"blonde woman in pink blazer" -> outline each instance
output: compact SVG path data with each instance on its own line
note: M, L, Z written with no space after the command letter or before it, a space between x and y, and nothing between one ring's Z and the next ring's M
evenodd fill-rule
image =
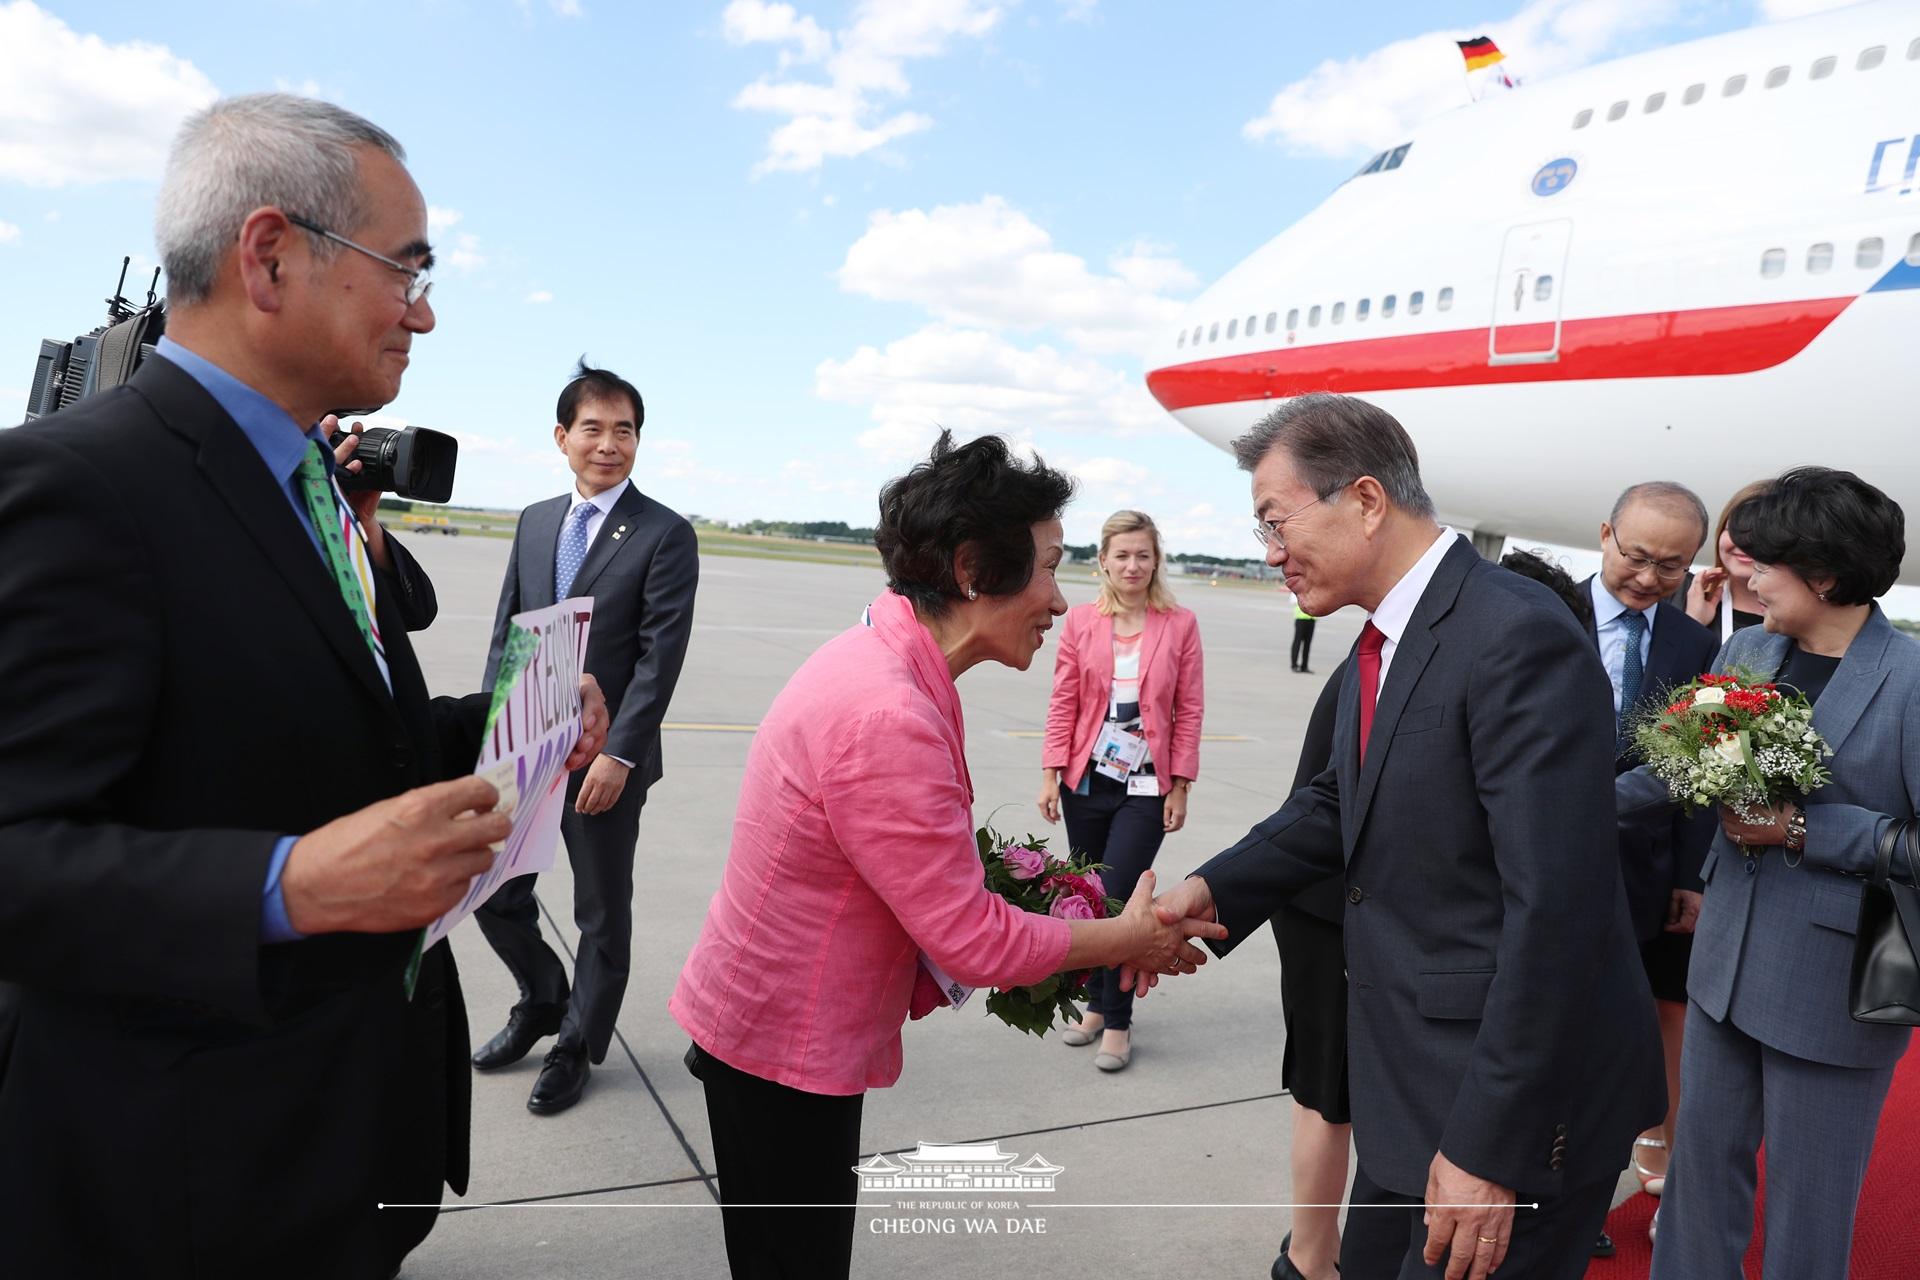
M1065 818L1070 850L1107 864L1107 891L1125 898L1151 865L1165 836L1185 824L1189 788L1197 775L1204 698L1202 648L1195 614L1177 605L1162 576L1163 554L1156 525L1144 513L1122 509L1105 521L1100 539L1100 592L1096 601L1069 609L1059 643L1043 753L1040 810L1049 823ZM1092 998L1085 1019L1062 1035L1067 1045L1080 1046L1101 1039L1094 1065L1106 1072L1122 1070L1130 1063L1133 991L1121 989L1118 970L1096 971L1089 983Z
M919 963L923 951L956 982L976 987L1030 984L1057 972L1130 962L1157 972L1189 972L1204 959L1187 937L1224 937L1224 929L1196 921L1162 924L1151 908L1151 876L1143 878L1120 917L1076 920L1026 914L987 890L973 839L973 799L956 677L983 661L1027 669L1055 617L1067 610L1054 579L1064 548L1059 513L1073 491L1065 474L1016 460L998 436L956 447L944 432L930 459L883 489L877 539L890 583L859 623L812 654L772 704L751 746L723 879L668 1007L694 1041L687 1063L704 1085L733 1276L846 1276L850 1263L863 1091L892 1084L902 1070L901 1024L944 1002ZM751 1209L802 1202L820 1209Z

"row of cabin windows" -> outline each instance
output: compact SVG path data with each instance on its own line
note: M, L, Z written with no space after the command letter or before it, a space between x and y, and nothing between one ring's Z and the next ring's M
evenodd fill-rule
M1885 252L1883 237L1871 236L1860 239L1854 248L1854 264L1857 269L1872 269L1880 266ZM1835 258L1835 245L1831 242L1819 242L1809 245L1805 261L1805 270L1810 274L1823 274L1832 268ZM1783 276L1787 268L1788 254L1785 248L1775 247L1764 250L1760 264L1760 273L1765 279ZM1920 233L1916 233L1909 241L1905 255L1907 264L1920 267Z
M1274 334L1280 326L1280 311L1266 313L1263 326L1258 313L1226 321L1224 336L1221 322L1198 326L1177 336L1176 347L1197 346L1225 339L1230 341L1242 335L1252 336L1259 332ZM1329 309L1316 304L1306 309L1306 325L1310 328L1319 327L1324 319L1332 325L1343 324L1347 317L1347 304L1343 301L1332 304ZM1393 317L1400 308L1399 295L1390 294L1381 297L1377 314L1383 320ZM1421 315L1426 305L1426 292L1417 290L1406 296L1405 310L1408 315ZM1355 303L1352 312L1355 322L1364 322L1375 314L1371 298L1363 298ZM1451 310L1455 290L1449 286L1439 290L1434 299L1435 309L1442 312ZM1302 309L1293 307L1285 315L1285 328L1290 331L1301 328ZM1539 296L1550 296L1552 277L1544 277L1547 293Z
M1888 49L1883 44L1862 49L1855 59L1856 70L1872 71L1885 61ZM1839 63L1835 56L1823 56L1812 62L1807 78L1818 81L1830 77ZM1767 89L1776 89L1788 83L1792 72L1790 66L1782 65L1768 70L1762 82ZM1726 79L1720 87L1720 97L1731 98L1743 92L1749 82L1746 74L1735 74ZM1641 104L1642 114L1652 114L1661 110L1668 100L1666 92L1658 91L1648 95ZM1682 105L1694 105L1705 97L1707 90L1706 82L1697 82L1687 87L1681 97ZM1606 108L1605 119L1609 122L1619 121L1627 115L1631 107L1631 101L1623 98ZM1573 118L1572 129L1583 129L1591 123L1595 114L1593 109L1581 109ZM1915 38L1907 47L1906 58L1910 61L1920 61L1920 38Z

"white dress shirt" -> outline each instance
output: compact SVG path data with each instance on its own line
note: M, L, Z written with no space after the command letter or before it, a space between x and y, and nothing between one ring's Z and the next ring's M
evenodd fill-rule
M1627 628L1622 620L1631 607L1616 599L1604 585L1598 572L1590 581L1596 635L1600 654L1611 684L1616 715L1620 710ZM1646 627L1641 639L1641 657L1643 672L1650 657L1652 634L1657 612L1657 605L1642 612Z
M586 517L586 547L591 548L605 519L632 483L630 478L592 498L584 497L575 489L563 526L574 518L579 506L590 503L596 511Z
M1378 689L1384 691L1389 670L1400 639L1409 624L1413 613L1443 559L1461 535L1449 527L1444 527L1435 542L1382 599L1369 618L1384 637Z

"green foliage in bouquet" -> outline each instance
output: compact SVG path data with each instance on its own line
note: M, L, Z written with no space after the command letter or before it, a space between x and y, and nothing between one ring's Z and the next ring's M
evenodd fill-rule
M1029 835L1016 842L983 825L976 833L976 843L984 870L986 887L1020 910L1067 919L1099 919L1120 914L1125 904L1107 896L1099 874L1105 866L1081 860L1063 859L1048 852L1046 839ZM1018 1030L1042 1037L1054 1026L1078 1019L1079 1009L1090 999L1086 984L1090 971L1053 975L1035 984L989 991L986 1010Z
M1638 721L1631 736L1636 752L1664 782L1689 814L1706 806L1727 805L1746 819L1790 796L1803 796L1833 780L1824 761L1834 753L1811 724L1813 708L1802 693L1783 691L1744 669L1733 668L1724 674L1707 674L1671 690L1666 706L1649 709Z

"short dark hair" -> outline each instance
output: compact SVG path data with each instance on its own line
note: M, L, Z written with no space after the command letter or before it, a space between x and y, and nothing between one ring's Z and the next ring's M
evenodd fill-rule
M991 596L1021 592L1031 580L1035 559L1032 525L1058 517L1075 492L1072 477L1048 467L1036 456L1030 464L1017 459L1003 438L990 434L956 446L950 430L942 430L928 459L882 487L875 541L888 576L889 588L933 616L939 616L962 594L954 574L955 555L970 545L976 558L972 586Z
M1620 520L1627 509L1637 503L1663 507L1669 510L1684 510L1695 518L1700 529L1700 544L1704 545L1710 529L1709 517L1703 502L1693 490L1679 483L1667 481L1652 481L1632 485L1619 495L1610 513L1609 523L1617 531Z
M1590 597L1577 586L1564 568L1548 559L1546 549L1518 549L1506 553L1499 562L1501 567L1547 586L1565 603L1577 618L1584 621L1589 617Z
M577 363L575 371L559 396L556 408L556 422L563 428L570 430L582 401L623 397L629 399L634 411L634 425L637 433L644 422L644 405L640 394L632 384L609 370L588 366L583 355Z
M1852 473L1819 466L1791 469L1734 510L1727 526L1735 544L1761 564L1789 567L1803 579L1833 578L1826 600L1839 605L1866 605L1885 593L1897 579L1904 556L1904 513L1885 493Z
M1327 500L1362 476L1374 476L1395 506L1415 515L1432 516L1435 509L1419 475L1417 451L1408 433L1390 414L1364 400L1330 393L1310 393L1287 400L1232 443L1237 464L1250 473L1276 448L1285 449L1303 480L1320 500Z

